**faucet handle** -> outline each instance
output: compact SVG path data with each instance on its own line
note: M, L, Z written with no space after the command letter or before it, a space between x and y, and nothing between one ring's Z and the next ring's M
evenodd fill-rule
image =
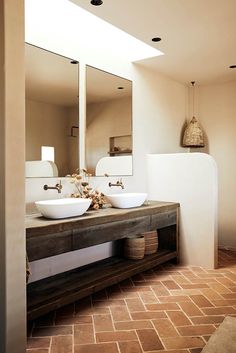
M59 183L56 184L56 187L58 191L58 193L61 193L62 188L62 184L60 179Z
M120 178L119 185L120 185L122 189L124 189L124 185L122 181L122 178Z
M59 184L58 182L55 186L51 187L53 186L48 186L46 183L43 188L45 189L43 190L55 189L59 192L57 193L61 193L62 188L62 184L60 179Z

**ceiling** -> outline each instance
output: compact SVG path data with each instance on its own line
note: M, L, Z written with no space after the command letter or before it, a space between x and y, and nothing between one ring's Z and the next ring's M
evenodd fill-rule
M89 0L69 0L98 16L146 43L163 51L165 55L149 59L142 60L138 64L164 74L182 83L189 83L194 80L197 84L202 85L226 82L236 79L236 69L229 69L229 65L236 64L236 0L114 0L103 0L102 6L92 6ZM155 43L150 40L157 36L162 38L161 42Z

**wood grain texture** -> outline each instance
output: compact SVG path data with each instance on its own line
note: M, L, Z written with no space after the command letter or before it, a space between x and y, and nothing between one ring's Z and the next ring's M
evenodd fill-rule
M28 319L33 319L46 313L53 310L98 291L102 289L117 283L129 277L158 265L169 260L176 258L177 253L169 250L161 250L155 254L146 256L143 260L126 260L122 258L114 257L107 259L76 269L41 280L28 285L27 290L28 314Z
M67 252L92 246L119 239L124 238L131 234L136 234L169 226L176 223L176 214L178 207L178 203L149 202L151 204L139 207L140 208L124 209L107 208L96 211L90 211L80 217L75 217L64 220L47 220L36 215L27 217L26 224L26 244L29 261L33 261L48 257L58 255Z
M106 207L102 209L96 210L91 210L87 211L84 215L77 217L73 217L65 219L53 220L47 219L43 217L38 214L27 215L25 220L27 238L34 237L38 235L61 232L61 231L75 229L75 228L86 227L118 221L126 220L127 219L153 215L164 212L174 210L179 207L179 203L169 202L153 201L149 201L147 205L143 205L139 207L135 208L123 209L118 209L110 207Z
M28 319L33 319L65 305L115 284L134 275L149 269L170 260L178 258L178 203L169 203L153 202L148 205L127 210L113 209L105 209L85 216L59 221L46 220L41 217L32 216L27 229L27 250L30 261L42 258L111 241L116 242L119 256L113 257L34 282L27 286ZM142 260L129 260L123 258L122 253L124 238L152 230L154 228L158 229L159 237L159 248L157 253L145 256Z

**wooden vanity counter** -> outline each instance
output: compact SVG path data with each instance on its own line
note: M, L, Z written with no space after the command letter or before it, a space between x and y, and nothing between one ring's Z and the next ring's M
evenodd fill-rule
M83 216L57 220L50 220L42 217L38 214L26 216L26 242L29 261L33 261L92 246L112 241L118 241L122 243L122 239L128 236L158 229L159 245L157 253L145 256L143 260L128 260L123 258L121 253L106 259L28 284L27 289L28 313L28 319L33 319L55 309L121 281L131 276L156 266L167 261L178 257L178 215L179 203L151 201L141 207L126 209L117 209L108 207L95 211L89 209Z

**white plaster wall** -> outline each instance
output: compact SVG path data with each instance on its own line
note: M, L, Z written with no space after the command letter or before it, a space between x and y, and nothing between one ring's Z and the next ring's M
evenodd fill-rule
M232 81L225 83L198 87L198 115L207 137L207 149L217 162L219 173L219 243L220 247L226 247L236 249L236 219L233 212L236 208L236 166L235 162L236 140L235 136L236 126L236 81Z
M147 187L146 182L146 155L149 153L169 153L185 151L181 146L181 131L187 115L187 108L188 94L185 86L162 75L153 72L144 68L139 64L135 64L133 72L133 143L134 147L133 166L133 178L128 180L132 182L127 184L131 191L145 191Z
M92 262L98 261L106 258L112 256L113 250L113 246L111 242L107 243L67 253L62 254L57 256L31 262L30 267L32 275L30 277L29 282L33 282L43 278L45 278L64 271L68 271L76 267L83 266Z
M215 268L217 265L217 223L218 219L217 210L218 197L217 172L216 163L212 157L206 154L200 153L181 153L177 154L155 154L147 156L148 186L148 195L150 200L157 200L174 201L180 203L180 262L186 265L201 266L207 268Z

